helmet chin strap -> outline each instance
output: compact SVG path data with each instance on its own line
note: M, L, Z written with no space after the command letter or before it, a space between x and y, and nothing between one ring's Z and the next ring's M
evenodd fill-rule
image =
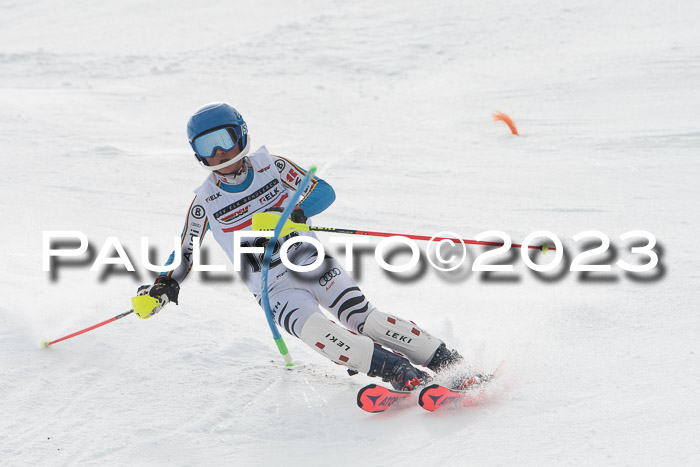
M210 171L217 171L224 168L228 167L234 164L242 159L248 154L250 147L250 137L246 137L246 146L237 156L230 160L218 165L213 166L207 165L201 160L199 160L200 165L206 169Z
M241 165L239 169L235 173L224 174L219 171L214 171L213 173L219 181L229 185L236 185L242 183L246 180L247 172L249 168L250 161L245 160Z
M246 171L246 164L244 163L235 173L224 174L219 171L214 171L214 174L221 180L228 183L235 182L237 178L242 176Z

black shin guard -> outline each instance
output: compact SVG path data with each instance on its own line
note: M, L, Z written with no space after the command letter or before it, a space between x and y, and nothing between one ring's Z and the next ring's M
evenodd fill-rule
M430 362L427 366L429 369L437 373L462 361L463 357L455 350L448 350L445 344L443 342L438 348Z
M380 376L384 382L390 382L393 388L399 390L412 390L417 385L426 380L428 375L412 366L409 361L405 358L392 352L388 351L380 346L375 345L370 368L367 374L371 377Z

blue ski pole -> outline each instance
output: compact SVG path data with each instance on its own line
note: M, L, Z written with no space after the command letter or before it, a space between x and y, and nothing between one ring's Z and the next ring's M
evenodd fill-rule
M266 248L263 261L261 286L263 307L271 331L276 344L285 362L285 366L290 367L294 366L286 345L274 321L270 306L268 292L268 272L270 267L272 252L279 237L282 229L316 169L315 167L311 167L298 187L278 220L272 236Z

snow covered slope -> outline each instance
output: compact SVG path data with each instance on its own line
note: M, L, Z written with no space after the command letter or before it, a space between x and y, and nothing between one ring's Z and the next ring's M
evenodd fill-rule
M697 235L700 230L700 91L699 4L692 2L621 1L557 2L394 1L390 2L184 1L109 2L4 0L0 5L0 186L3 238L0 273L0 464L199 465L291 465L698 464L700 398ZM117 236L135 263L140 263L140 236L150 236L162 261L170 252L172 236L178 235L194 188L203 178L186 141L185 124L194 108L217 99L232 102L247 119L253 142L318 170L339 194L333 206L313 220L320 225L432 235L446 229L470 239L485 230L504 230L517 242L536 229L556 232L572 257L581 249L570 238L592 228L610 236L621 258L632 259L619 235L642 228L657 236L661 263L652 274L631 276L616 268L609 274L563 273L538 279L517 257L515 274L437 273L429 267L418 279L400 280L383 272L368 253L362 256L354 274L368 297L381 309L408 317L457 347L477 367L489 369L508 361L500 396L488 407L431 414L418 409L372 416L355 407L355 390L374 380L361 375L352 378L289 336L287 342L299 368L284 371L260 309L232 272L209 281L193 276L183 285L180 303L143 322L131 316L46 350L39 349L41 339L59 337L128 310L137 285L151 281L151 275L90 273L89 262L59 269L54 279L40 267L43 230L85 231L96 253L109 236ZM490 116L497 109L513 116L522 136L514 137ZM225 265L225 257L208 237L209 261Z

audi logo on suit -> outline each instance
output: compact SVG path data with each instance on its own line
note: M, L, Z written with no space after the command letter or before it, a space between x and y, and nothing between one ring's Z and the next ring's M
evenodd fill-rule
M319 278L319 285L324 286L328 284L331 280L332 278L337 276L341 273L339 269L337 268L333 268L325 273L324 275Z

